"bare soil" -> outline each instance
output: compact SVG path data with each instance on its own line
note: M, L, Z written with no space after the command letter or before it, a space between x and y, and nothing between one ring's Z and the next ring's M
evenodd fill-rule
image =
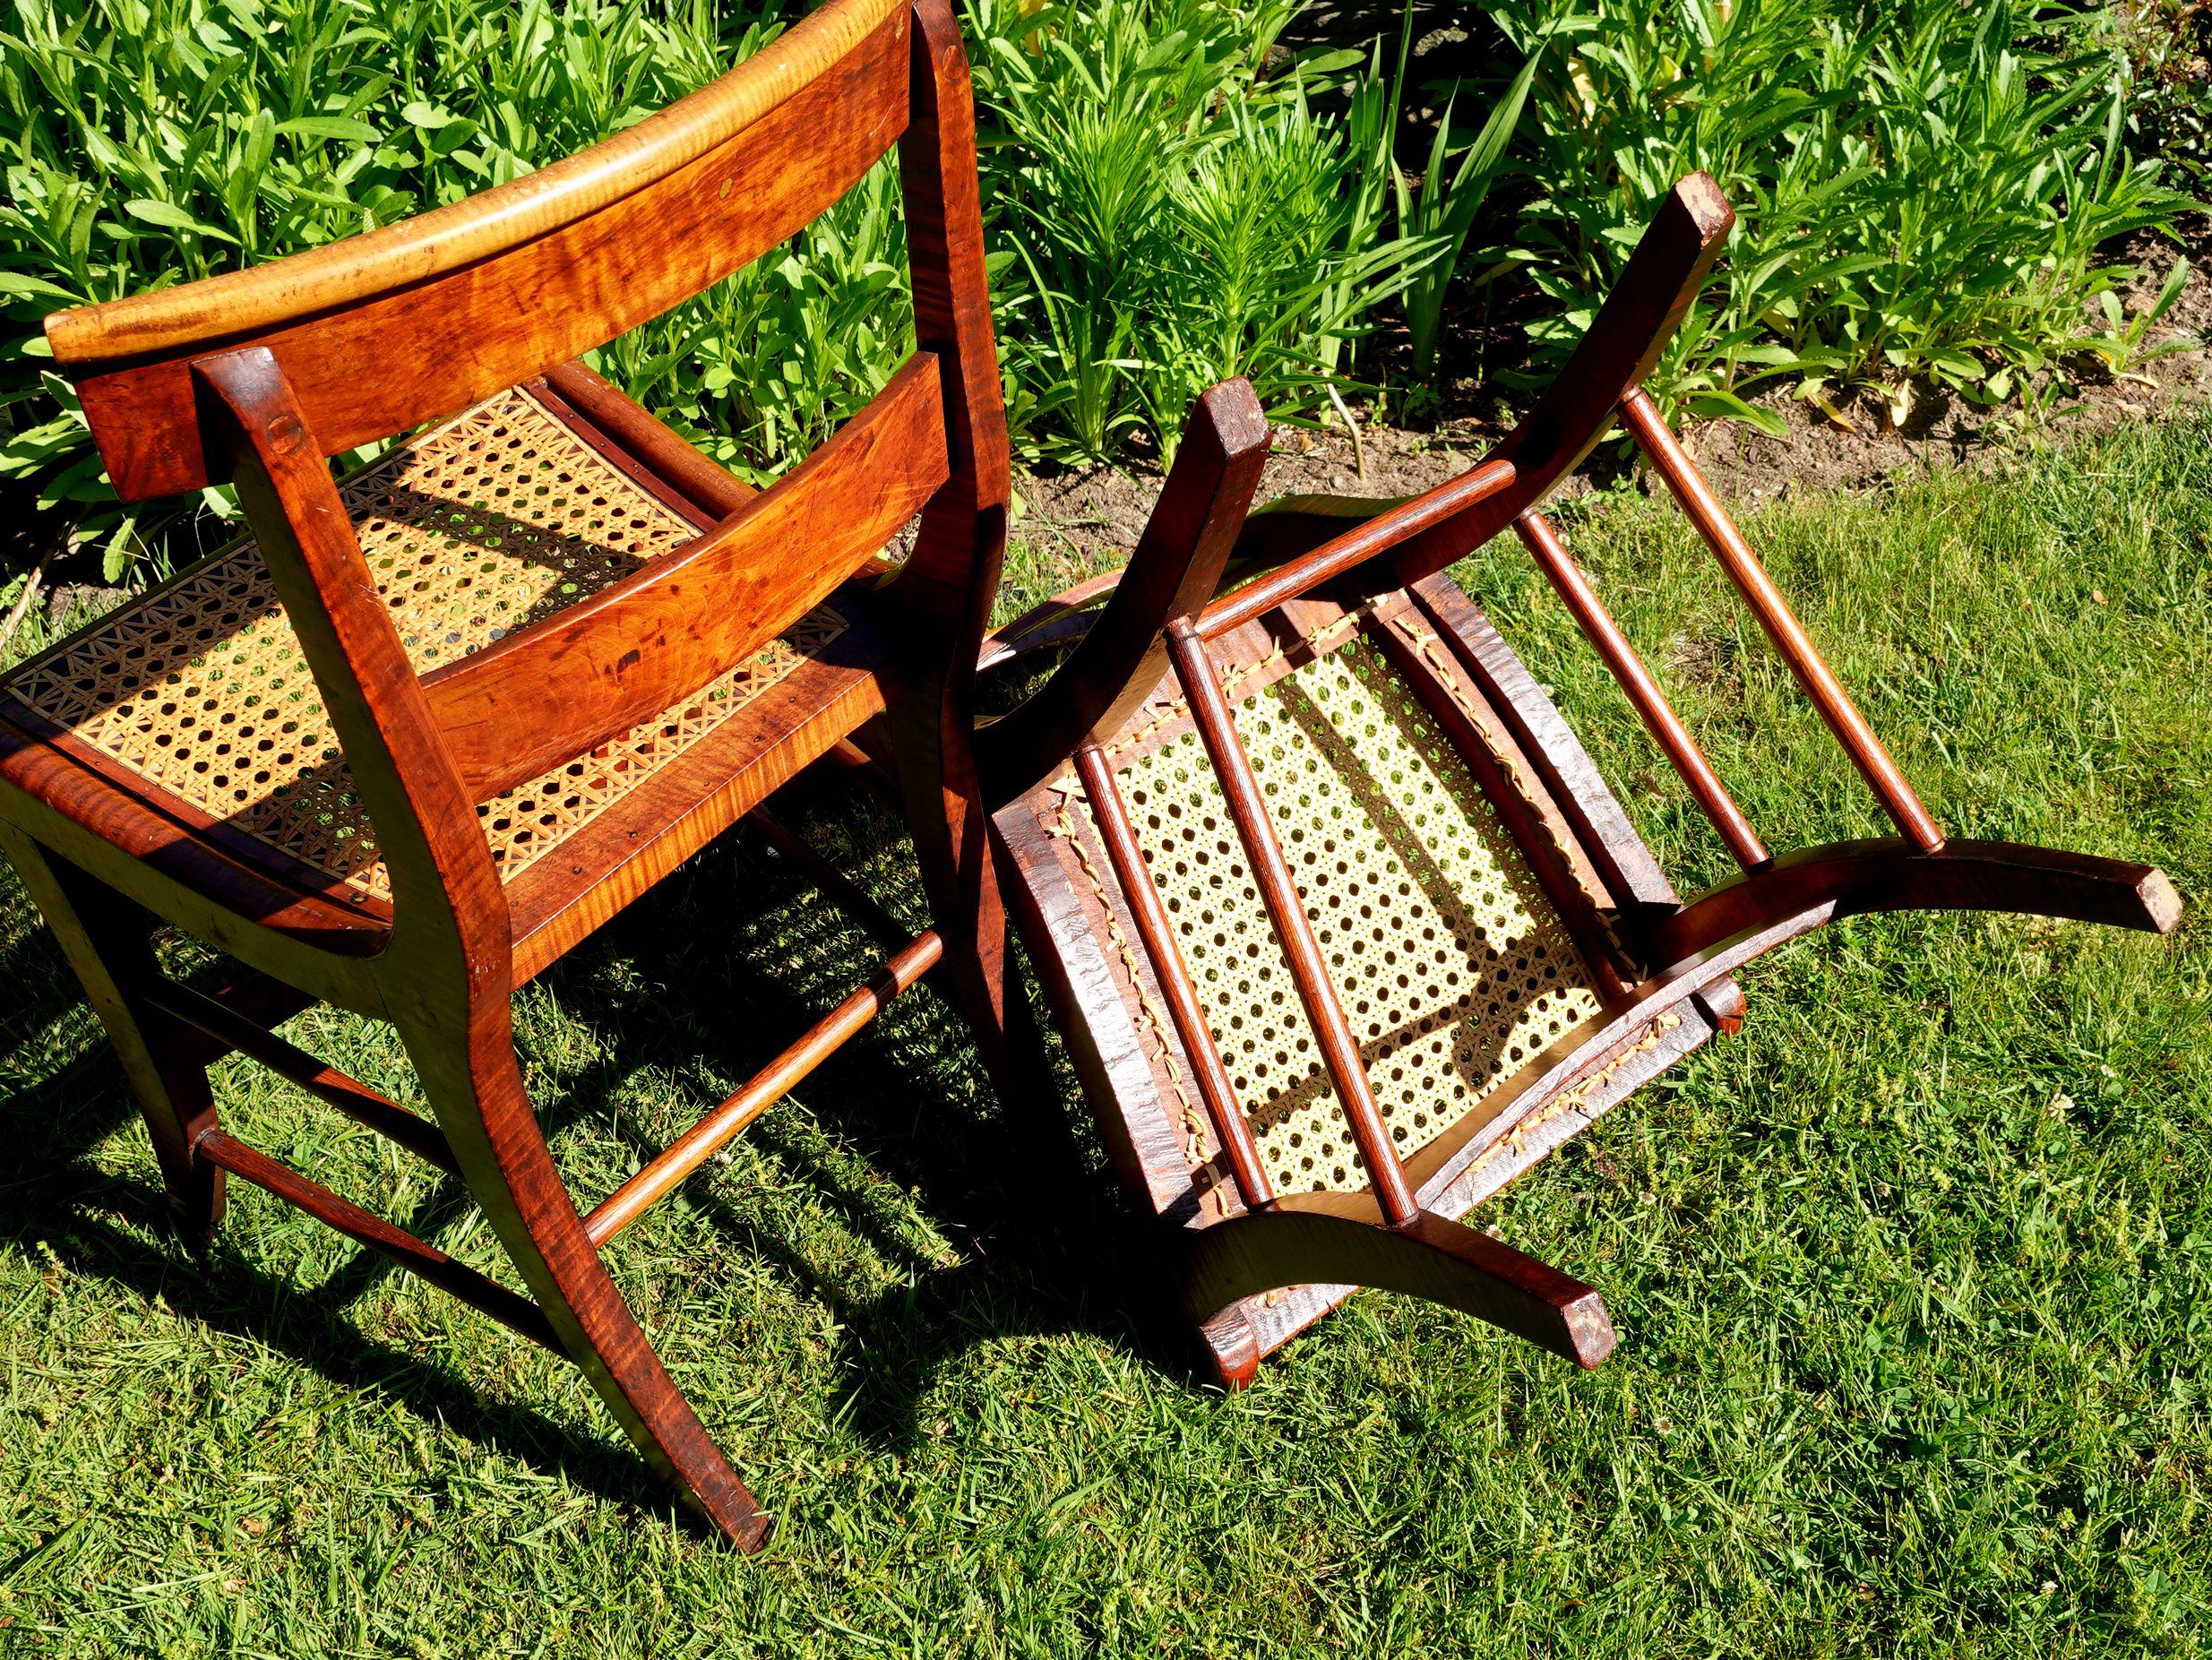
M1725 497L1750 503L1804 491L1867 491L1946 468L2003 469L2023 452L2154 418L2212 398L2212 219L2192 226L2190 279L2152 339L2178 348L2143 366L2143 378L2113 378L2095 360L2067 365L2071 388L2041 420L2025 417L2018 405L1985 411L1939 390L1919 389L1903 427L1892 426L1881 400L1864 396L1836 403L1836 417L1779 391L1754 400L1783 416L1786 433L1772 437L1734 422L1700 423L1686 430L1683 442ZM1517 305L1510 301L1494 316L1459 318L1440 417L1422 430L1390 426L1356 408L1363 435L1357 449L1341 424L1317 431L1280 426L1261 499L1296 494L1339 494L1396 497L1423 493L1468 469L1509 427L1517 409L1490 391L1486 366L1511 366L1520 354ZM1034 470L1017 479L1023 516L1014 531L1052 566L1088 574L1135 546L1160 485L1159 469L1140 462L1126 469L1106 466ZM2176 251L2167 241L2143 232L2115 257L2144 272L2122 295L2130 314L2153 300ZM1619 473L1625 461L1617 445L1603 445L1563 493L1575 494Z

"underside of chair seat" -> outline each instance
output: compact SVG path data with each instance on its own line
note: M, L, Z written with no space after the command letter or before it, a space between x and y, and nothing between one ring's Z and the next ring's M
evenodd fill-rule
M1427 609L1398 589L1352 608L1304 599L1224 638L1216 654L1233 716L1393 1143L1427 1210L1457 1217L1714 1032L1736 994L1723 975L1686 978L1655 1000L1622 992L1640 976L1614 938L1622 910L1675 903L1650 856L1540 690L1464 596L1439 577L1423 584ZM1270 1182L1285 1201L1372 1212L1370 1182L1262 902L1218 776L1173 679L1167 677L1103 749ZM1080 781L1069 770L1001 810L995 824L1017 878L1012 893L1123 1177L1171 1226L1202 1229L1244 1211ZM1247 1298L1203 1327L1225 1380L1241 1381L1262 1355L1349 1293L1348 1286L1304 1286ZM1562 804L1543 786L1542 774L1582 779L1578 801ZM1554 873L1550 892L1531 864L1540 856ZM1521 736L1545 751L1540 770Z
M1348 618L1278 677L1268 680L1235 707L1235 720L1354 1030L1399 1156L1409 1158L1487 1100L1520 1066L1600 1010L1587 966L1516 847L1419 699ZM1367 1191L1367 1179L1237 839L1220 786L1193 729L1158 744L1134 734L1115 760L1141 845L1203 997L1221 1012L1217 1037L1277 1193Z
M73 787L107 792L111 820L161 822L206 839L226 856L382 929L392 895L385 870L318 690L254 542L247 538L216 554L0 678L0 775L38 796L55 793L56 748L82 772ZM596 591L699 536L705 516L539 388L516 387L399 447L348 481L340 491L369 566L416 669L427 675ZM558 914L564 898L682 816L695 822L720 778L834 707L843 715L816 748L874 711L872 639L855 606L840 594L743 665L658 715L479 805L479 819L523 934ZM660 804L653 785L681 770L683 787ZM687 852L722 824L679 839Z

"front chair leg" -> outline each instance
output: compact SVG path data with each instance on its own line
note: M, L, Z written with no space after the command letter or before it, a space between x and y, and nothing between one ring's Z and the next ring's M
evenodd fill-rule
M1482 1233L1424 1209L1402 1229L1380 1226L1365 1217L1345 1214L1342 1195L1302 1195L1201 1228L1176 1230L1183 1261L1183 1291L1186 1312L1201 1326L1243 1298L1298 1285L1356 1285L1399 1292L1467 1312L1591 1370L1601 1364L1615 1347L1615 1333L1599 1293L1562 1271Z
M146 929L124 899L5 823L0 821L0 846L51 929L99 1019L144 1118L159 1168L170 1217L182 1241L195 1253L208 1248L225 1208L224 1172L196 1152L198 1138L219 1126L206 1068L196 1060L195 1034L145 1001L138 990L159 974Z
M559 1338L650 1467L676 1488L688 1506L744 1551L764 1545L773 1525L706 1431L646 1337L591 1243L544 1140L514 1059L504 1000L475 1010L472 1033L401 1031L425 1090L470 1190Z

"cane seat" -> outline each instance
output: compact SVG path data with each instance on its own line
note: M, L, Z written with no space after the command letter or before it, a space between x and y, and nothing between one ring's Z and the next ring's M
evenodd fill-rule
M1505 1080L1601 1009L1591 972L1519 848L1420 700L1348 617L1288 659L1281 645L1223 670L1235 720L1349 1018L1397 1154L1408 1160L1485 1108ZM1108 751L1142 852L1214 1018L1216 1038L1276 1193L1364 1192L1368 1181L1279 950L1222 791L1182 700L1166 689ZM1116 952L1115 973L1152 1060L1173 1091L1179 1058L1131 945ZM1049 833L1069 839L1111 936L1120 932L1089 797L1073 792L1074 812L1054 819ZM1210 1156L1195 1101L1183 1128L1201 1166Z
M384 864L321 695L254 538L245 537L0 678L0 772L7 772L24 738L59 744L131 806L168 819L280 882L341 906L372 933L388 923L392 893ZM604 438L543 385L512 387L392 451L343 484L340 495L415 670L425 676L600 589L698 537L710 522L701 510L637 466L618 461ZM789 735L790 723L868 677L850 600L820 606L747 661L650 719L478 805L499 877L531 916L558 908L567 872L554 856L590 834L598 848L629 840L624 821L646 807L653 780L684 761L736 774L750 756ZM736 721L779 689L782 719Z

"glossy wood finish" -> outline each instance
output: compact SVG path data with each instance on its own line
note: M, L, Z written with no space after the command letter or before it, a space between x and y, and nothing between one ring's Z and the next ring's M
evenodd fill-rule
M909 360L878 397L796 469L695 542L652 560L607 588L424 678L425 690L466 792L486 800L637 725L700 689L757 651L840 586L929 500L946 477L943 417L935 359L924 353Z
M1166 634L1169 658L1214 770L1262 900L1287 959L1326 1069L1347 1117L1381 1212L1390 1226L1403 1226L1413 1221L1418 1208L1380 1114L1358 1046L1281 849L1256 778L1235 729L1230 710L1203 640L1189 618L1170 623Z
M1943 845L1943 834L1805 632L1794 611L1648 397L1639 388L1622 400L1622 414L1629 430L1709 547L1795 679L1906 839L1923 852L1934 852Z
M760 493L733 476L579 360L547 368L542 381L547 391L613 442L602 452L638 462L691 507L695 521L709 525L740 511Z
M1011 1086L1002 926L972 755L973 664L998 572L1009 492L1004 428L983 274L970 99L958 35L942 0L835 0L704 92L589 152L454 208L251 272L55 317L47 331L126 496L230 478L330 718L390 883L389 903L349 890L175 800L11 704L0 710L0 835L100 1011L150 1127L180 1229L201 1243L220 1216L225 1173L241 1175L572 1358L646 1459L712 1527L751 1550L770 1525L677 1389L601 1263L598 1244L817 1064L895 992L939 964ZM586 1226L549 1155L514 1056L509 1001L515 987L864 726L878 728L909 813L937 925L661 1159ZM371 576L324 458L515 382L589 448L701 533L578 607L419 679ZM775 487L757 493L727 475L573 357L707 284L819 212L894 142L901 151L920 352L865 411ZM529 1294L501 1288L219 1129L203 1067L235 1048L462 1176ZM704 687L825 600L848 626L503 887L477 803ZM316 999L392 1022L416 1069L434 1126L274 1036L263 1025ZM237 955L273 981L269 992L226 1003L158 982L141 916L120 896ZM878 550L918 512L917 547L886 590Z
M1196 619L1196 630L1202 639L1217 639L1436 527L1459 518L1512 487L1517 476L1512 462L1493 460L1422 495L1377 512L1372 518L1266 575L1209 604Z
M822 11L714 85L593 150L454 206L368 236L209 281L56 315L47 327L54 357L73 380L118 493L130 501L218 483L194 443L190 362L213 346L263 345L279 359L317 442L331 455L454 412L658 315L793 235L843 194L894 143L906 124L909 16L889 0L852 0Z
M813 763L838 737L881 714L887 692L880 670L890 646L855 631L747 709L584 831L564 844L558 858L540 860L507 888L517 984L535 976Z
M976 1030L986 1068L1003 1100L1043 1103L1053 1087L1038 1050L1025 1040L1007 994L1004 909L991 855L975 740L977 710L975 667L1003 558L1011 491L1010 452L987 287L975 142L973 90L958 25L947 0L913 0L911 121L899 150L918 348L938 357L947 417L948 479L922 512L909 556L881 590L886 615L897 615L907 642L881 724L937 929L944 942L947 986Z
M221 1053L243 1053L310 1095L451 1174L460 1174L460 1165L437 1127L207 995L164 979L144 989L144 1000L151 1006L216 1040Z
M390 615L378 597L326 466L271 353L258 348L202 357L193 366L209 449L225 457L280 599L307 655L356 782L375 823L395 899L391 942L371 964L372 987L407 1048L428 1099L472 1192L559 1338L644 1455L713 1524L742 1546L763 1543L769 1525L667 1374L589 1242L545 1143L514 1060L508 996L513 977L502 892L486 845Z
M1523 544L1626 695L1647 730L1680 776L1741 867L1748 870L1765 864L1771 856L1714 770L1547 520L1532 511L1519 517L1513 525Z
M1100 615L1090 618L1048 695L1036 696L979 731L975 740L986 801L994 807L1030 788L1086 742L1117 729L1166 666L1158 618L1195 614L1213 596L1263 470L1271 441L1264 414L1248 383L1237 378L1215 386L1198 401L1186 423L1175 461L1130 563L1113 581L1085 585L1092 592L1111 593ZM992 655L979 653L979 669Z

